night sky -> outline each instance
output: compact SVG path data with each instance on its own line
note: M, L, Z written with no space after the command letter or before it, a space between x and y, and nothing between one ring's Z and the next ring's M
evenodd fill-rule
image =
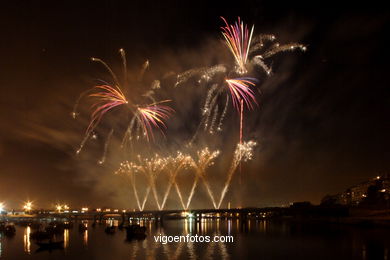
M282 43L299 42L308 46L305 53L289 52L276 56L272 63L274 74L267 78L263 74L259 79L259 107L247 115L246 136L257 140L258 144L253 161L243 166L244 178L243 184L245 206L272 206L307 200L317 204L325 194L334 194L374 176L389 173L390 167L390 119L388 82L389 10L371 1L361 5L352 4L345 7L327 1L326 5L291 2L287 4L254 1L236 1L235 6L226 3L202 1L191 2L183 1L166 2L160 1L90 1L5 1L0 4L0 89L0 200L10 207L17 208L29 198L41 207L49 207L57 202L66 202L76 207L108 205L131 208L135 206L129 185L113 174L119 161L115 148L110 149L108 163L100 167L97 163L102 143L87 147L81 156L74 156L84 132L88 115L84 114L81 121L71 118L72 108L80 93L94 85L96 78L108 78L102 68L90 61L90 57L99 57L119 68L118 48L126 49L130 70L139 70L146 58L151 62L149 78L160 78L170 72L177 73L195 67L210 65L230 55L221 41L222 15L232 22L239 15L246 23L255 25L255 33L273 33ZM188 88L172 89L168 82L163 87L165 95L171 93L176 114L166 132L167 138L157 139L157 147L168 147L173 150L180 146L189 129L200 119L194 116L200 109L195 97ZM199 197L194 199L194 207L209 207L200 188ZM227 126L223 137L218 142L236 137L238 132ZM238 183L235 179L227 200L233 199ZM234 113L230 113L228 126L234 126ZM224 165L223 156L213 172ZM171 201L171 207L178 205Z

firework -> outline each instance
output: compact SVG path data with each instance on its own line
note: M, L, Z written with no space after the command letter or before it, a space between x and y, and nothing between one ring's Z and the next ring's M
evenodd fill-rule
M114 88L110 86L106 85L97 86L92 88L98 92L89 95L90 97L94 97L98 100L93 105L95 108L91 115L91 120L88 126L86 131L88 136L99 123L105 113L116 107L121 105L128 104L128 102L122 91L121 91L119 87Z
M123 87L128 87L127 66L125 51L120 49L120 53L122 61L123 73L123 85L108 64L102 60L97 58L92 58L92 61L97 62L103 65L112 77L114 84L112 85L107 83L96 86L82 93L76 103L72 115L75 119L78 114L77 109L82 98L89 92L88 98L93 99L92 111L90 120L84 137L76 153L79 153L102 119L105 114L117 107L126 107L128 112L132 116L122 141L122 146L126 145L131 139L134 127L137 131L142 127L143 131L143 135L147 140L154 139L152 131L154 127L161 130L161 127L167 128L164 121L168 119L174 110L167 105L159 105L170 101L167 100L158 102L153 98L154 89L158 89L160 84L158 80L153 81L152 86L152 90L147 91L143 96L153 101L151 104L141 105L132 101L123 93ZM137 79L141 80L144 73L149 65L149 61L146 61L142 68L140 77ZM104 156L99 162L104 162L104 160L108 143L106 140ZM107 138L108 142L112 135L111 134Z
M273 35L267 35L269 34L263 35L262 34L253 38L253 45L250 50L250 55L254 58L250 59L252 64L261 68L269 75L273 72L270 66L266 64L266 60L281 52L292 51L297 50L306 51L306 46L302 44L296 43L281 44L276 42L276 37ZM269 44L266 44L267 42L274 43L269 46Z
M163 208L165 204L172 185L174 185L177 193L179 197L180 202L184 210L186 207L184 203L183 198L179 186L176 180L177 175L182 169L192 165L193 164L193 160L191 156L182 154L183 153L179 152L175 158L171 158L170 178L168 187L164 196L162 206Z
M209 183L207 179L206 172L207 168L214 164L214 161L216 157L220 154L220 151L216 151L210 152L209 148L207 147L197 153L198 159L197 161L194 161L194 167L196 170L196 177L192 186L190 194L188 198L186 208L188 209L195 191L195 189L197 185L199 179L201 179L207 191L212 203L215 208L217 207L215 199L211 188Z
M252 36L253 34L254 26L252 26L250 32L247 27L238 17L238 21L233 25L228 24L225 18L221 17L225 23L225 27L221 27L223 35L226 41L227 46L233 55L234 56L237 68L236 70L238 74L243 74L247 72L246 66L251 43Z
M220 199L218 203L217 208L220 208L222 202L226 194L231 183L231 181L233 177L238 165L242 162L244 162L252 159L253 155L253 149L256 145L256 142L252 141L247 141L249 142L239 143L237 146L235 150L233 160L228 172L227 177L225 184L221 193Z
M254 91L250 88L255 86L255 82L258 81L254 78L250 78L246 78L226 79L226 80L232 101L233 106L238 110L240 110L240 106L241 100L246 104L247 108L252 109L253 107L253 103L257 104L256 99L254 95Z
M201 83L203 81L207 82L214 78L216 75L220 74L224 74L227 72L227 68L223 65L219 64L214 66L209 67L197 68L188 70L182 73L177 75L176 84L175 82L175 87L179 86L183 83L187 81L191 78L196 76L200 76L200 78L197 83Z
M164 120L168 119L174 110L171 108L167 106L162 105L158 105L158 103L155 103L145 107L140 107L139 106L137 115L139 119L144 130L144 134L149 142L150 137L150 135L153 140L152 128L154 127L157 128L161 130L161 127L167 128L164 122ZM167 100L165 101L158 102L161 103L170 102ZM151 135L148 134L150 133Z
M146 189L145 195L142 202L140 201L136 184L136 180L135 175L140 172L139 166L132 162L127 161L120 163L120 168L114 173L117 174L124 174L129 177L130 181L134 194L138 207L140 211L143 211L148 197L149 196L151 187L150 188L150 184Z

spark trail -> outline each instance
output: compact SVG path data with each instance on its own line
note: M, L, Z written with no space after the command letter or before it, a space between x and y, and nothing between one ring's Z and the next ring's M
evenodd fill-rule
M225 184L222 190L221 194L217 207L215 207L219 209L221 205L231 183L231 181L233 177L238 165L243 161L247 161L252 159L253 155L253 149L256 145L256 142L252 141L248 141L241 144L239 143L236 148L234 154L233 160L228 172L227 178L225 182Z
M126 107L125 111L132 117L123 138L122 146L129 142L134 129L138 132L140 126L143 130L143 135L148 141L153 140L153 128L157 128L162 132L162 128L166 128L165 122L172 115L173 109L166 105L161 105L161 103L166 103L170 100L156 101L153 96L154 89L158 89L159 81L152 82L152 90L146 91L146 94L142 95L137 98L132 96L132 100L124 94L123 89L130 88L127 75L127 64L125 52L122 48L119 52L121 56L123 71L123 81L121 82L109 65L99 58L90 59L103 65L112 77L113 84L106 83L95 86L88 90L83 92L77 100L72 113L73 119L79 114L77 110L82 99L86 96L93 101L91 114L89 123L84 136L76 153L79 154L95 129L99 125L106 114L118 107ZM142 79L143 74L149 65L148 60L144 65L141 71L140 79ZM152 103L141 102L142 98L152 100ZM132 83L132 87L134 87L136 83Z
M229 25L225 18L221 17L225 23L225 27L221 27L223 35L226 41L226 44L233 55L235 59L236 65L236 72L239 74L243 74L247 73L246 65L248 60L248 56L250 48L252 36L253 34L254 26L252 26L250 32L247 27L238 17L238 21L233 25Z

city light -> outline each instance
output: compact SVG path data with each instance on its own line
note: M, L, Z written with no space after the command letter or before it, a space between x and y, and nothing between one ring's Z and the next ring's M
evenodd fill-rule
M88 212L89 208L87 207L83 207L81 210L82 213L87 212Z
M58 204L56 205L56 209L59 213L62 209L62 206Z
M25 203L23 207L24 210L27 211L27 212L32 210L33 204L33 203L29 201Z
M182 217L191 218L195 217L194 216L194 214L190 212L186 211L184 211L181 213Z
M0 202L0 213L4 211L5 209L4 203L2 202Z

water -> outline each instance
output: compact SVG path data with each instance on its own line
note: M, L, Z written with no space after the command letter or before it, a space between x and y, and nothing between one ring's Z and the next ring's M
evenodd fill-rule
M90 221L86 232L79 232L77 221L72 229L64 231L64 248L51 251L40 251L35 243L29 239L30 227L16 226L17 231L15 236L10 239L0 234L0 259L274 259L390 259L390 248L389 229L383 228L367 228L348 226L326 225L282 222L276 221L250 221L246 228L241 226L239 220L213 220L203 219L201 224L191 220L165 220L163 227L156 226L154 222L145 222L147 229L147 239L139 241L125 241L126 231L117 230L115 234L107 235L104 231L106 226L97 224L93 229ZM234 243L173 243L163 244L155 242L153 235L168 235L233 235ZM110 223L117 226L117 220Z

